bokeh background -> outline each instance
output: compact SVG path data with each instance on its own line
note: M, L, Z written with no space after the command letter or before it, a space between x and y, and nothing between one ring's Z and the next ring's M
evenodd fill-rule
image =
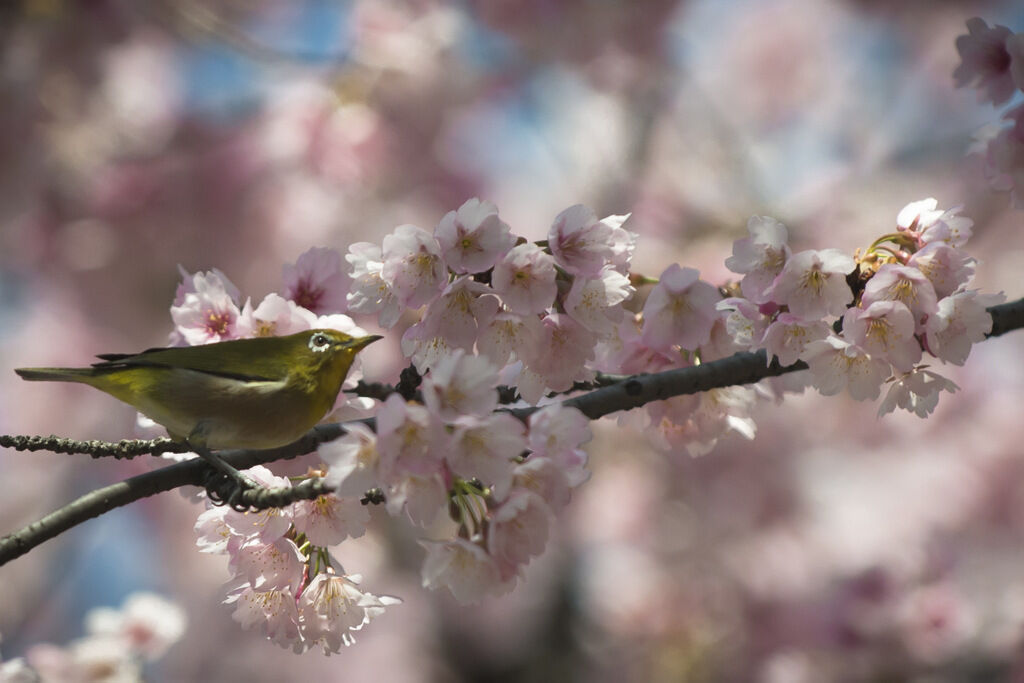
M980 160L967 154L973 135L1001 113L954 86L955 38L972 15L1024 32L1024 7L1017 2L829 0L244 0L16 0L0 4L0 433L119 439L134 431L133 411L86 387L21 384L10 370L19 365L82 365L98 352L129 351L166 343L179 264L190 271L218 267L254 300L281 288L281 266L309 248L378 240L402 222L428 228L472 195L493 200L515 233L541 239L558 210L583 202L602 215L634 212L629 226L641 235L633 270L656 276L672 261L698 268L713 283L728 278L722 262L752 214L769 214L788 224L794 248L861 248L892 227L902 205L932 195L976 220L970 252L979 258L977 286L1024 296L1024 216L986 186ZM64 643L81 634L82 615L93 605L118 605L133 590L152 589L182 603L191 619L187 636L147 672L148 680L611 681L1024 681L1024 332L976 346L965 368L944 368L962 389L926 421L904 414L875 418L876 405L805 395L759 409L756 441L730 437L704 458L654 451L641 436L602 420L590 448L593 479L579 490L544 554L512 595L471 608L420 588L416 531L376 510L371 535L343 545L338 557L371 591L401 596L406 602L377 620L341 656L294 655L239 629L222 601L226 558L196 553L192 525L201 505L169 493L95 519L0 569L0 631L5 659L41 642ZM79 457L0 451L0 532L7 533L93 488L156 467L152 459L110 464ZM395 340L367 351L367 376L393 381L402 364Z

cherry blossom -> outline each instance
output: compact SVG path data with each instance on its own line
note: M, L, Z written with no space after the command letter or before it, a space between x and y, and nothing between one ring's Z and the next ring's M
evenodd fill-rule
M911 312L915 325L915 331L920 332L926 319L937 311L937 297L933 286L928 278L919 270L912 267L893 264L884 264L865 286L862 298L862 305L867 306L879 301L897 301L903 303Z
M772 284L765 292L765 296L769 301L788 306L789 312L804 319L813 320L829 315L841 315L854 298L845 276L854 270L855 264L852 258L836 249L819 250L808 250L792 255Z
M689 350L695 349L709 340L712 327L717 318L716 305L722 298L713 286L699 279L699 272L691 268L683 268L674 263L662 273L657 284L650 293L644 306L643 340L649 347L664 350L676 345Z
M483 418L463 417L455 422L451 448L447 460L452 471L465 478L475 478L493 487L495 498L501 500L506 496L513 480L514 459L523 453L526 446L525 430L522 422L508 414L497 413Z
M262 590L281 590L288 589L295 590L301 581L304 557L292 539L280 538L270 543L254 538L246 541L229 540L228 548L231 558L229 568L237 575L244 578L252 588Z
M259 628L269 640L283 647L291 648L298 652L303 650L299 633L299 617L295 596L290 589L257 590L246 584L229 593L224 602L235 606L232 616L244 629Z
M610 266L603 269L599 277L594 278L576 277L564 302L566 313L592 332L601 335L608 335L614 330L617 323L621 321L624 311L619 305L628 299L635 292L628 278Z
M348 253L345 257L352 267L352 281L351 290L347 296L348 310L353 313L378 313L378 321L382 328L388 329L395 325L403 309L390 284L383 279L383 259L381 246L365 242L358 242L350 245Z
M435 230L435 237L440 245L445 262L455 273L476 273L488 270L514 245L515 239L510 232L509 226L499 219L497 207L490 202L473 198L468 200L456 211L451 211L442 218Z
M431 412L445 420L453 421L461 415L482 416L490 415L497 406L498 399L496 389L498 381L498 370L486 358L467 354L460 349L439 361L423 381L422 392L425 404Z
M141 592L129 595L120 609L101 607L92 609L85 617L86 631L91 635L118 638L126 642L129 649L151 661L158 659L164 655L168 649L184 635L187 621L184 610L176 604L154 593Z
M959 389L955 383L927 369L917 368L900 376L893 381L879 407L879 416L892 412L898 407L925 418L933 412L939 400L939 394L943 391L953 393Z
M379 485L379 457L376 434L364 425L357 423L351 423L346 426L346 434L335 440L322 444L318 448L318 455L329 467L324 483L336 490L339 495L346 496L362 495L366 491Z
M830 333L830 328L824 321L818 320L808 321L789 313L782 313L767 327L760 344L767 352L769 364L774 356L782 366L787 366L793 364L803 356L808 345L812 342L827 338Z
M522 315L528 315L542 312L551 305L557 292L554 259L534 244L526 243L514 247L497 262L492 273L491 285L500 297L503 304L509 311Z
M501 579L506 581L516 576L520 565L527 563L531 557L541 554L548 540L551 512L540 497L529 491L516 491L492 513L488 530L487 542L489 554L496 559Z
M327 546L339 544L347 537L357 538L365 534L365 525L369 520L369 512L357 497L342 497L332 494L326 494L311 500L298 501L293 504L293 525L295 530L305 535L310 542L318 546Z
M308 646L319 645L325 654L338 653L342 645L349 646L355 642L351 632L360 630L373 618L383 613L386 607L402 603L399 599L388 596L375 596L358 588L358 577L329 573L319 573L302 592L297 603L302 637Z
M381 276L394 293L400 304L412 308L425 304L437 294L445 284L445 264L441 256L440 247L434 237L421 228L408 224L399 226L383 239Z
M747 227L750 236L733 242L733 255L726 259L725 264L733 273L743 274L740 284L744 297L757 304L768 302L765 292L782 270L790 254L790 250L787 244L788 232L785 226L774 218L763 216L753 216L748 220Z
M857 400L874 399L879 396L882 383L890 374L890 365L886 361L870 356L858 346L833 335L823 340L815 341L808 345L803 358L807 363L811 373L813 385L824 395L834 395L846 389L852 398Z
M469 540L460 537L449 541L420 541L427 553L421 572L423 587L434 590L444 587L448 589L456 600L463 604L477 603L486 597L497 597L512 589L512 582L502 582L497 564L494 560L483 548Z
M314 328L317 322L317 316L312 312L277 294L269 293L254 310L248 300L235 323L240 336L251 337L282 336Z
M194 345L229 340L237 337L236 323L240 314L238 306L238 290L219 271L199 272L190 277L183 271L183 284L179 286L175 304L171 308L171 317L175 324L175 330L190 345Z
M296 263L283 265L283 281L282 296L300 306L319 315L344 312L347 306L347 295L350 288L350 276L342 268L341 254L334 249L315 247L300 255Z
M922 349L914 334L914 320L910 311L902 302L879 300L864 308L849 308L843 318L843 334L845 338L858 345L870 355L888 360L899 371L908 372L922 358Z
M554 220L548 234L548 244L558 264L571 274L596 277L613 254L613 229L611 225L598 220L592 211L582 205L575 205L561 212Z
M957 36L956 47L962 61L953 74L958 88L973 84L978 90L978 102L989 101L996 106L1002 104L1011 98L1015 88L1011 67L1012 60L1006 44L1011 32L1007 27L999 25L990 28L982 18L975 17L967 21L968 34Z
M987 312L986 307L1002 300L999 296L982 296L975 289L956 293L941 300L934 315L930 316L925 326L926 339L929 352L944 361L962 366L966 361L972 344L982 341L991 330L992 324L991 315Z
M477 350L498 367L504 366L511 361L529 357L538 352L542 330L540 321L535 316L529 315L522 316L512 313L498 313L480 333L477 343Z
M916 268L926 276L931 283L938 298L948 296L968 282L974 273L974 261L960 250L944 242L931 242L912 255L906 264L910 267Z

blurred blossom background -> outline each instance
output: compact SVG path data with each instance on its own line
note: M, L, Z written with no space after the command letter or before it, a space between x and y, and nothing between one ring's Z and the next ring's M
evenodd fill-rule
M633 270L656 277L670 262L695 267L712 283L729 278L723 262L752 214L775 216L789 227L793 249L836 247L850 253L893 229L899 208L928 195L976 220L969 252L978 258L977 287L1024 296L1024 216L984 182L981 160L967 154L974 134L1001 114L969 90L954 90L955 40L973 15L1024 32L1024 6L1017 2L826 0L294 0L203 3L195 0L14 0L0 9L0 432L117 440L134 435L133 410L78 385L23 385L12 367L87 364L95 353L130 351L166 343L178 271L218 268L254 300L281 288L281 267L309 248L379 240L401 222L432 229L442 215L474 196L492 200L515 233L541 240L559 210L583 202L600 215L633 213L628 227L640 234ZM338 559L372 591L404 598L338 657L296 656L238 627L223 600L224 557L198 554L192 527L201 505L168 493L94 519L0 569L0 630L5 660L43 642L64 643L80 635L83 614L143 589L181 603L191 624L183 639L145 673L150 681L223 680L542 681L1024 681L1024 333L978 344L964 368L943 369L962 388L925 421L905 412L876 419L877 405L808 394L759 407L757 440L729 437L703 458L658 452L610 418L595 424L590 482L578 490L547 549L512 595L469 608L419 587L422 557L414 529L374 509L371 534L341 546ZM118 462L0 450L0 533L12 531L88 491L160 465L148 459ZM396 338L365 352L367 378L394 382L402 365Z

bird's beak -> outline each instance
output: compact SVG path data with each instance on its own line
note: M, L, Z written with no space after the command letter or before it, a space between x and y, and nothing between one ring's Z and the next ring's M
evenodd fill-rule
M353 339L348 345L349 348L357 351L362 349L372 343L383 338L381 335L369 335L367 336Z

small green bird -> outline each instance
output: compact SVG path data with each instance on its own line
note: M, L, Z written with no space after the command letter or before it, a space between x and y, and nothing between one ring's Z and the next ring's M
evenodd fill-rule
M269 449L293 442L318 423L332 407L357 353L381 336L354 337L332 329L316 329L285 336L234 340L198 346L149 349L138 354L99 354L101 361L87 368L21 368L14 371L25 380L79 382L95 387L132 406L166 428L171 438L188 444L221 469L239 480L237 471L207 451L226 448Z

